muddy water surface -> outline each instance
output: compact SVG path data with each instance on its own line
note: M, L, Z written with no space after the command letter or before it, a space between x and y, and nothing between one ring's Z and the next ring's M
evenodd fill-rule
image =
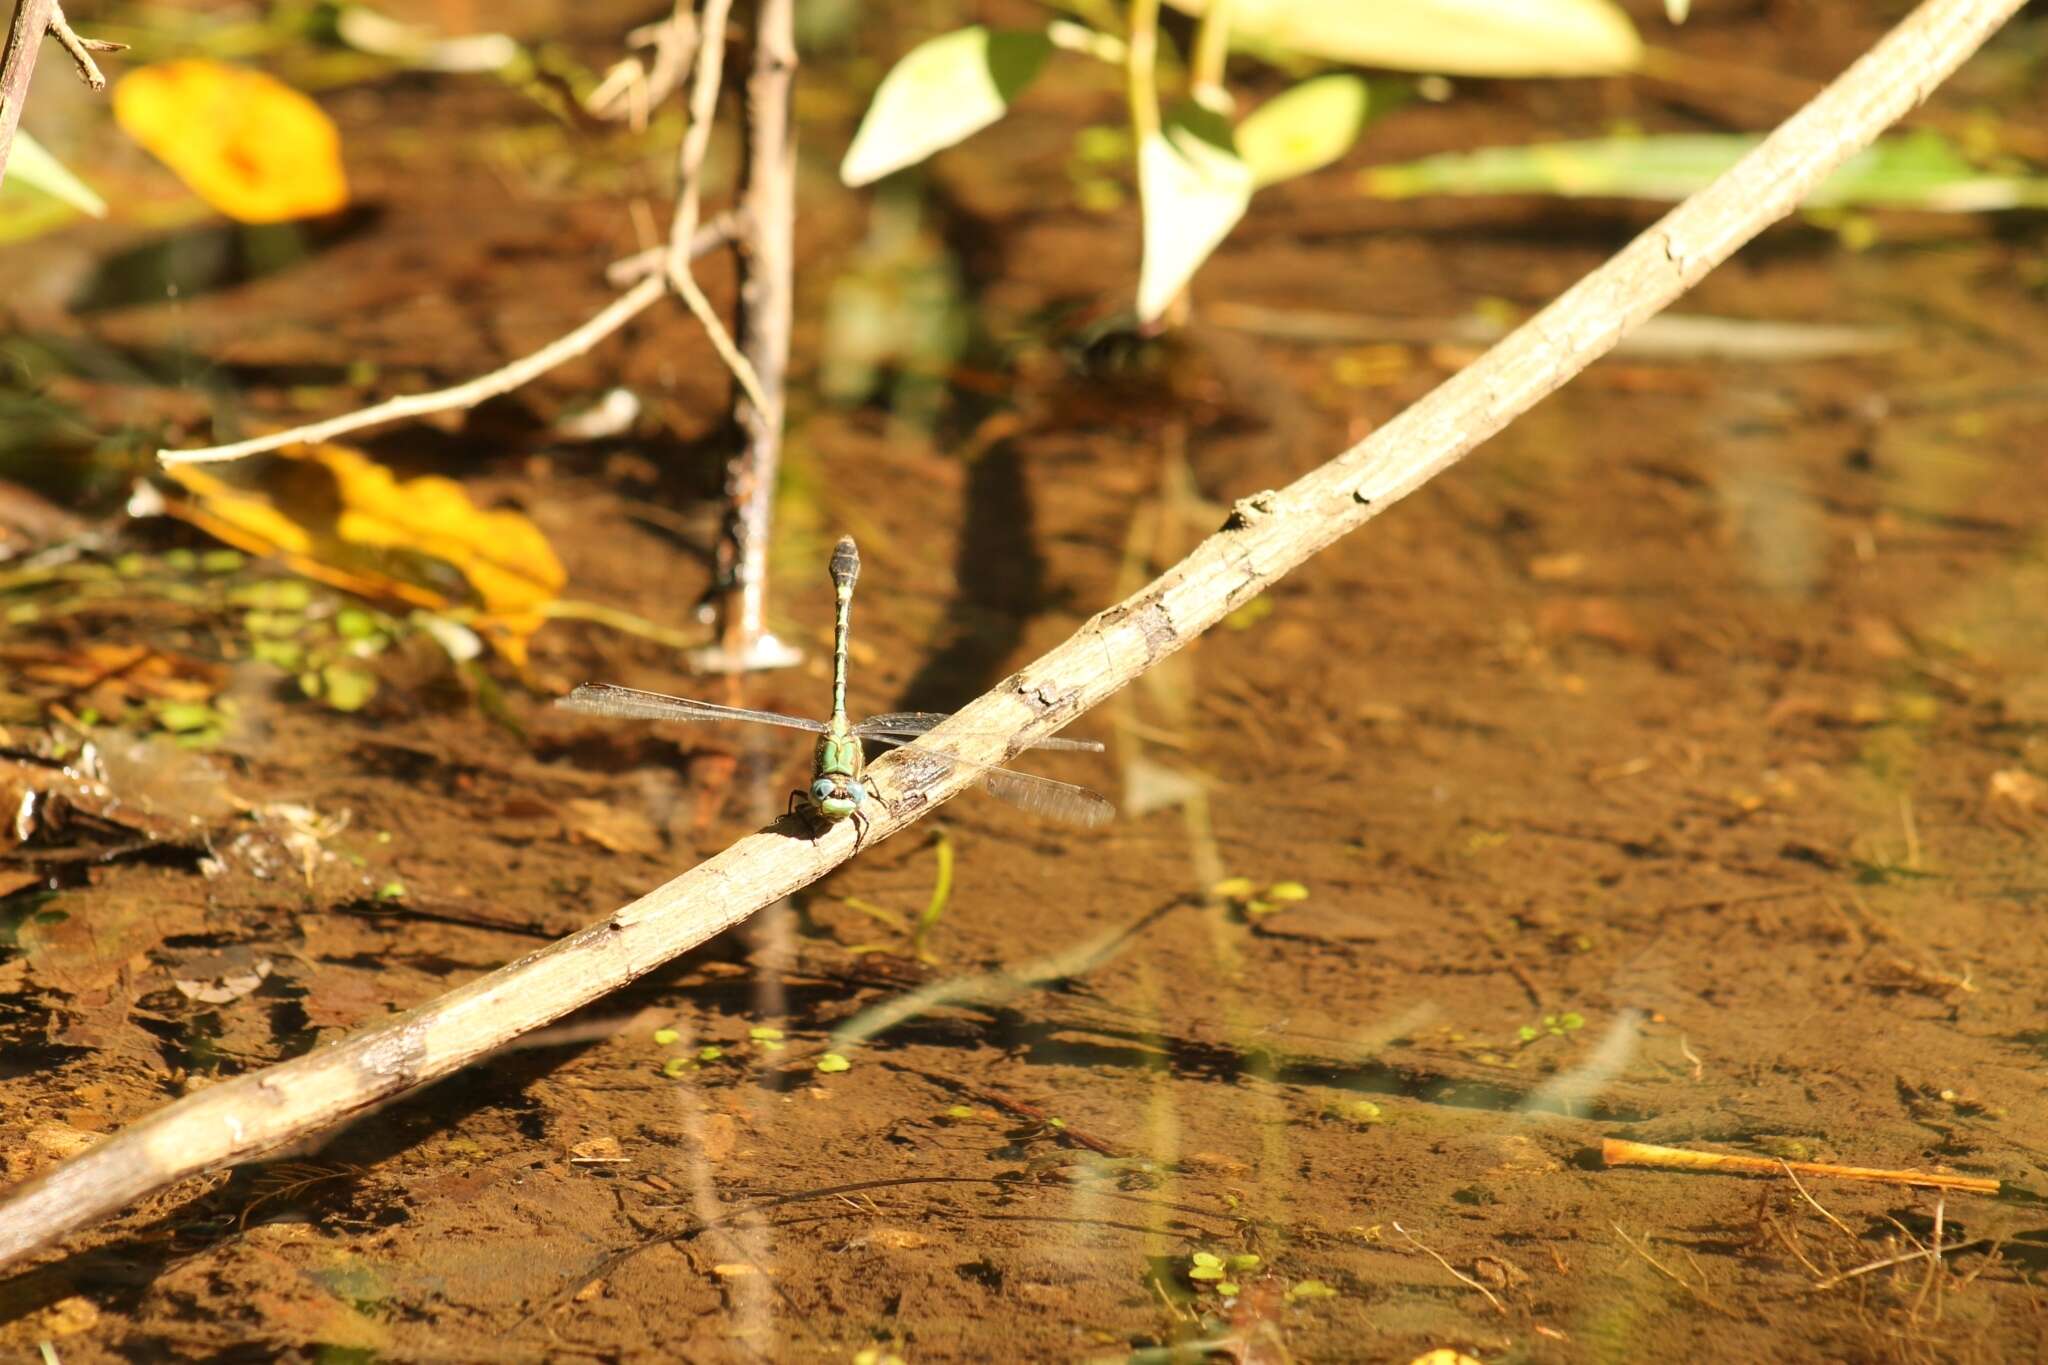
M1405 1360L1438 1346L1489 1359L2027 1359L2048 1349L2040 1299L2048 975L2048 555L2041 220L1897 219L1862 253L1809 226L1775 230L1685 302L1694 313L1906 327L1912 343L1880 357L1801 363L1611 361L1073 728L1109 752L1031 764L1112 794L1124 813L1096 833L1049 827L970 795L793 900L525 1044L272 1164L177 1187L0 1280L0 1343L73 1361L250 1354L369 1359L1090 1359L1206 1341L1248 1360ZM235 702L219 733L188 747L102 725L121 809L79 802L9 852L0 920L0 1159L20 1179L195 1087L299 1054L435 996L592 920L776 814L807 762L802 739L595 722L546 705L585 678L699 693L669 645L572 619L542 629L524 674L496 660L461 674L418 638L378 656L376 697L349 715L311 704L249 649L246 588L285 571L200 561L212 543L185 528L114 523L100 558L146 556L147 585L61 597L18 579L5 637L17 789L56 781L29 759L98 714L182 694ZM1646 215L1621 205L1372 205L1350 191L1367 160L1641 121L1723 127L1654 85L1485 86L1390 116L1343 167L1266 196L1196 288L1196 322L1164 343L1081 342L1136 274L1133 216L1078 209L1066 154L1075 129L1118 117L1114 87L1075 76L905 190L931 260L948 260L977 336L940 384L901 383L851 407L820 400L831 282L869 258L869 206L826 181L891 34L878 30L814 64L793 420L772 612L807 664L707 695L814 715L825 698L831 539L861 540L855 710L957 706L1171 563L1239 498L1323 461L1471 357L1456 345L1278 341L1204 318L1210 303L1452 319L1486 296L1534 307L1623 242ZM378 82L332 93L365 213L285 270L79 312L24 288L15 340L133 364L38 371L89 429L200 421L225 390L268 418L462 377L566 329L602 303L601 264L637 245L625 204L660 187L629 148L576 142L514 92L472 83ZM706 568L724 381L681 314L655 313L613 346L470 418L366 441L375 458L527 512L568 566L570 595L688 632ZM1602 1139L1996 1177L2001 1197L1601 1167ZM1827 76L1873 37L1858 6L1701 22L1698 51ZM642 431L593 446L554 439L547 423L591 387L622 381L652 399ZM132 227L25 243L0 271L43 281L145 244ZM567 30L594 60L631 15L592 5ZM1964 1251L1851 1274L1935 1242ZM146 644L161 667L88 651Z

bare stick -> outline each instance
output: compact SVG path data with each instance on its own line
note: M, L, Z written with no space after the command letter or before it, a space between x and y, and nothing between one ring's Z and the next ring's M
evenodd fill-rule
M1859 1243L1860 1239L1835 1215L1818 1202L1806 1189L1796 1173L1789 1164L1781 1162L1784 1174L1804 1200L1853 1243Z
M1947 1174L1839 1165L1831 1163L1801 1162L1674 1148L1615 1139L1602 1139L1602 1160L1608 1166L1634 1165L1683 1170L1768 1175L1797 1172L1809 1175L1990 1194L1997 1194L2001 1184L1995 1179Z
M758 398L760 383L694 279L690 269L691 252L686 249L697 229L701 188L701 174L721 88L727 23L732 0L706 0L689 108L690 122L678 151L678 198L671 231L667 271L669 283L683 298L743 390Z
M1695 1286L1650 1255L1646 1248L1638 1244L1617 1224L1610 1224L1616 1233L1631 1250L1653 1268L1686 1290L1705 1306L1723 1314L1733 1316L1727 1308L1706 1294L1703 1288Z
M1928 1246L1868 1263L1838 1274L1813 1286L1814 1293L1829 1290L1849 1280L1883 1269L1939 1255L1950 1255L1982 1245L1990 1241L1987 1236L1963 1241L1946 1243L1938 1247Z
M450 388L420 394L400 396L341 416L230 444L185 450L158 450L158 458L165 465L230 461L300 442L314 442L393 421L471 407L519 387L560 364L586 352L666 294L669 284L659 273L643 279L579 327L533 353L495 371ZM732 223L722 216L698 230L691 242L691 255L702 255L726 242Z
M622 288L666 269L671 247L664 243L619 259L606 267L605 276L608 283ZM739 238L746 231L744 211L734 208L722 212L697 228L694 235L695 242L709 244L693 248L693 255L703 255L716 245Z
M124 50L125 45L80 37L72 30L56 0L17 0L0 61L0 180L3 180L43 37L49 33L71 55L81 79L95 92L105 90L106 81L90 53Z
M1929 0L1733 169L1671 213L1509 338L1365 440L1282 490L1240 499L1225 527L1138 594L1090 619L1075 635L963 710L931 739L971 760L998 762L1060 729L1178 650L1311 556L1427 482L1603 353L1626 330L1670 302L1764 226L1789 212L1816 184L1964 60L2022 0ZM514 1038L590 1003L821 877L853 854L857 832L844 824L812 841L784 828L757 832L592 926L409 1012L302 1057L194 1092L17 1189L0 1209L0 1266L184 1177L259 1157L468 1065ZM975 769L928 759L919 743L884 756L869 769L882 795L862 844L869 846L899 831L973 783Z
M794 663L794 652L770 636L764 620L773 501L785 419L785 387L793 309L796 142L791 116L791 94L796 64L793 0L757 0L752 64L746 87L746 154L739 198L749 229L740 240L738 326L742 348L760 386L735 399L734 417L743 445L726 467L726 517L719 547L720 589L718 646L695 659L699 666L735 671Z
M73 60L79 77L95 93L105 91L107 82L92 56L94 52L110 53L125 50L126 44L82 37L73 30L58 3L51 3L49 7L48 31Z
M1482 1294L1498 1313L1505 1314L1507 1310L1499 1298L1475 1279L1459 1271L1443 1256L1421 1242L1394 1220L1390 1225L1414 1246L1434 1259L1457 1280Z
M1928 1273L1922 1284L1909 1313L1909 1318L1916 1318L1929 1293L1936 1285L1942 1270L1943 1239L1945 1216L1945 1195L1938 1195L1932 1230L1931 1243L1928 1249ZM1937 1316L1939 1306L1937 1299Z
M4 54L0 56L0 177L3 177L43 37L48 28L51 14L57 8L53 0L18 0L7 35Z

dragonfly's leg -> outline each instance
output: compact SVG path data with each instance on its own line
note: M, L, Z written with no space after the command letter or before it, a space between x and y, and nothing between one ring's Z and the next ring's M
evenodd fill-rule
M817 817L816 809L810 800L808 792L803 788L792 790L785 813L786 818L801 815L810 830L810 839L814 844L823 833L822 822Z
M868 817L862 812L856 809L849 818L853 821L856 834L854 853L858 855L868 830Z

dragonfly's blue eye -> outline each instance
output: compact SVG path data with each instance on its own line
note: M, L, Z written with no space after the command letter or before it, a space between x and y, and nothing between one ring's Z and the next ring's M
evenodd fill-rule
M810 793L813 801L822 804L831 799L834 794L834 783L830 779L820 778L811 784Z

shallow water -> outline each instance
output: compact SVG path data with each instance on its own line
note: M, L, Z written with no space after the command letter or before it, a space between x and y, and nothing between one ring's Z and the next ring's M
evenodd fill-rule
M1890 218L1861 254L1804 225L1776 229L1684 302L1691 313L1909 327L1907 350L1798 365L1611 361L1073 728L1108 754L1033 756L1027 767L1105 790L1125 809L1107 831L1066 831L970 794L796 898L549 1032L280 1163L183 1186L0 1281L0 1341L77 1361L232 1350L414 1357L844 1358L877 1345L911 1360L1094 1358L1231 1337L1242 1359L1405 1359L1443 1345L1489 1359L2022 1358L2041 1353L2042 1163L2048 718L2040 292L2041 220ZM10 852L0 922L0 1157L21 1177L201 1083L287 1058L437 995L607 912L778 812L808 759L804 738L601 723L548 710L547 697L589 678L821 715L832 609L823 551L842 530L860 538L854 711L956 707L1170 564L1242 497L1324 460L1470 358L1458 345L1301 344L1197 323L1166 343L1077 351L1060 316L1117 298L1136 272L1131 219L1073 210L1061 150L1076 126L1115 117L1114 93L1076 80L935 168L920 206L931 252L950 252L982 332L944 390L848 409L811 398L825 288L863 240L862 201L807 179L796 401L771 610L809 662L731 693L686 677L669 647L568 620L540 632L527 678L490 663L506 720L429 651L382 658L377 700L353 716L314 708L237 654L240 612L134 590L9 624L15 744L81 691L21 652L125 640L208 661L239 709L218 744L127 760L161 827L82 814ZM455 379L572 325L602 299L595 266L633 246L618 204L546 180L571 158L494 161L486 129L540 119L511 92L369 86L337 100L372 217L301 264L236 287L94 313L92 346L203 355L267 411L310 371L368 357L383 374ZM454 431L404 429L365 444L379 459L527 510L569 567L570 595L692 630L722 381L679 311ZM1203 301L1453 319L1487 295L1534 307L1623 242L1645 216L1604 204L1373 205L1339 172L1267 195L1195 291ZM1370 154L1392 156L1660 110L1650 88L1476 86L1388 121ZM2004 1197L1600 1167L1610 1136L1784 1158L1995 1176ZM1774 31L1731 20L1690 41L1830 74L1873 36L1839 5ZM591 448L551 443L541 423L585 386L622 380L651 393L667 434ZM66 381L59 394L100 427L194 410L193 381ZM112 230L23 246L20 269L113 249ZM858 104L812 113L805 138L836 150ZM920 941L909 932L930 900L945 840L952 890ZM1937 1239L1963 1253L1835 1278ZM597 47L619 17L578 11L574 40ZM135 542L152 556L199 539L151 526ZM84 334L53 312L20 336Z

